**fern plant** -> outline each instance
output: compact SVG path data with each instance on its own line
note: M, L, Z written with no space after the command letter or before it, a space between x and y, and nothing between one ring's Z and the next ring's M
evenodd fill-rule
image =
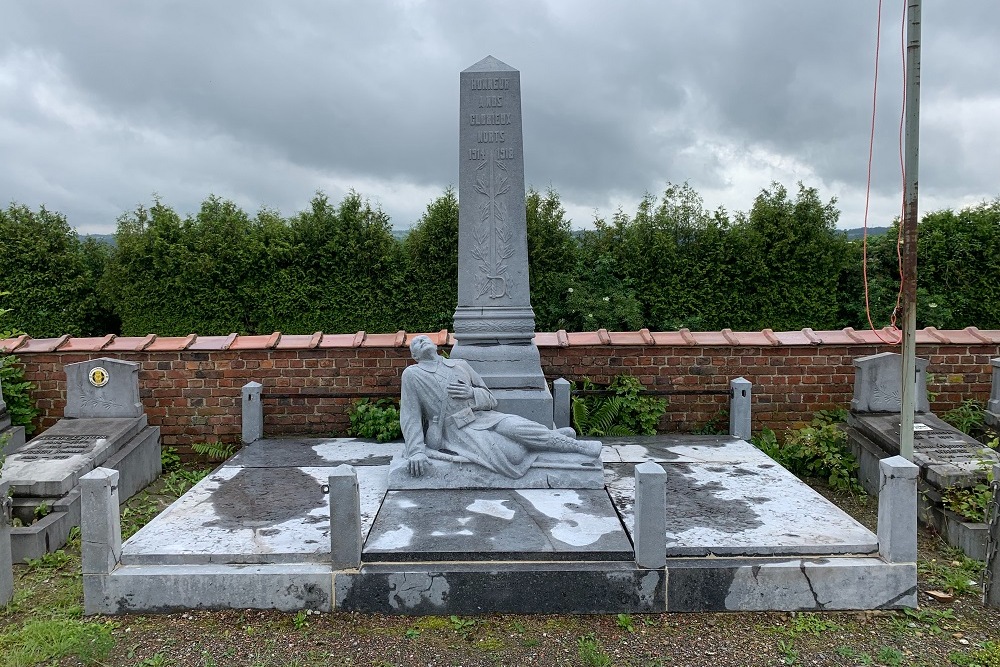
M666 410L667 400L641 395L645 388L636 378L624 374L616 377L606 389L614 393L609 396L594 395L582 397L575 395L572 399L572 409L574 426L580 436L613 437L635 435L655 435L658 420ZM595 386L587 377L582 380L582 390L595 390Z
M573 397L572 414L575 428L579 436L609 437L628 436L636 434L618 421L625 404L621 397L614 396L595 403L593 411L587 400Z
M220 441L213 442L197 443L192 444L192 450L197 454L205 458L210 462L220 462L225 460L232 456L235 452L236 448L235 444L227 444Z

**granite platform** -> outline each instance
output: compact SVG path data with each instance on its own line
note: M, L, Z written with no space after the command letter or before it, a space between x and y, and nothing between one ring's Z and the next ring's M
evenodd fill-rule
M714 436L607 439L602 456L607 474L605 489L387 490L388 465L403 446L350 439L259 440L243 449L122 545L119 560L111 573L85 573L86 613L160 612L188 608L254 608L342 610L395 613L573 612L582 613L765 609L792 610L896 608L916 605L916 563L890 563L880 557L877 537L744 440ZM651 459L667 470L667 567L654 569L638 568L633 549L634 466ZM333 468L352 464L358 474L363 548L360 568L336 570L331 566L329 507L324 485Z

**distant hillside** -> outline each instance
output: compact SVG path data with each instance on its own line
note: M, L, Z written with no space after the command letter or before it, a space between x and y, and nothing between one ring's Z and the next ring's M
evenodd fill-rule
M115 245L114 234L76 234L81 241L85 241L88 239L92 239L100 243L113 246Z
M854 228L852 229L843 230L849 240L859 240L863 238L864 232L864 228ZM880 236L889 231L890 227L868 227L868 236Z

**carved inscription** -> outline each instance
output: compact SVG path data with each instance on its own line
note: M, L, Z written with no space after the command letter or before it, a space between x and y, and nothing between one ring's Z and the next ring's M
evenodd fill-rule
M469 83L471 91L483 93L472 96L473 106L484 111L467 114L468 125L475 128L475 146L469 148L468 159L477 162L475 188L479 196L477 223L474 232L475 244L471 253L477 261L476 298L486 296L491 299L510 298L511 283L508 273L508 261L514 254L512 230L509 223L507 195L511 190L506 162L518 157L513 146L504 145L509 139L507 126L514 124L516 108L510 111L503 110L508 103L518 107L516 100L501 92L511 90L511 79L503 77L472 78Z
M979 460L978 448L950 433L943 431L916 433L914 439L914 450L931 458L949 462L974 462Z
M70 436L42 436L35 439L15 455L19 458L25 460L36 460L45 459L50 460L67 459L77 455L85 454L92 450L99 439L106 439L107 435L74 435Z

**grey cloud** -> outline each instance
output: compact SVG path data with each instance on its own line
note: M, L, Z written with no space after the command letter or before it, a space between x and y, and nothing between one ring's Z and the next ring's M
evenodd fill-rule
M352 182L436 192L457 181L457 74L489 53L522 71L527 179L539 188L552 185L579 210L660 190L667 181L690 181L695 187L730 192L748 208L756 191L732 192L733 164L702 146L723 144L731 154L762 148L791 163L806 166L815 186L864 188L874 42L874 4L731 0L708 3L672 2L416 2L211 2L140 3L120 1L93 5L71 2L3 3L0 13L10 39L0 49L0 87L4 63L33 58L55 71L61 92L103 120L94 127L70 128L64 120L46 115L45 103L26 97L0 102L0 151L16 156L0 166L0 196L35 205L43 201L66 212L73 224L110 226L114 215L156 191L179 210L192 211L210 191L246 204L301 209L314 189ZM956 5L924 7L924 100L927 109L968 108L972 98L1000 99L1000 81L994 67L1000 52L993 35L1000 11L994 0L970 0ZM930 114L922 129L922 187L937 198L996 195L1000 140L992 133L980 152L968 138L987 118ZM886 3L874 187L883 200L898 189L899 3ZM382 191L362 193L387 202L397 225L411 225L428 201L400 201Z

